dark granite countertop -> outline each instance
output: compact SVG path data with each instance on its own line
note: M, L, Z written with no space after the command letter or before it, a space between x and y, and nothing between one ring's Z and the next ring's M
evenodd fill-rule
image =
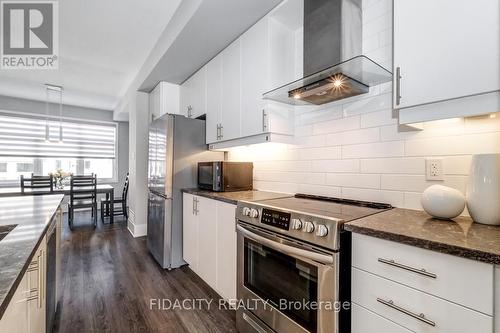
M363 218L344 224L344 229L356 233L363 234L448 254L492 264L500 264L500 226L492 226L475 223L468 217L459 217L452 220L441 220L433 218L423 211L409 210L397 208Z
M251 201L256 201L263 200L280 198L293 196L292 194L288 194L276 192L261 191L255 190L244 191L228 192L216 192L194 188L192 189L182 189L182 192L187 193L205 197L216 200L223 201L228 203L235 204L240 200Z
M14 229L8 233L6 237L0 240L0 319L4 312L18 285L31 261L35 251L46 232L50 222L56 213L63 199L64 195L40 195L38 196L26 196L8 197L0 198L0 229L10 225L15 225Z

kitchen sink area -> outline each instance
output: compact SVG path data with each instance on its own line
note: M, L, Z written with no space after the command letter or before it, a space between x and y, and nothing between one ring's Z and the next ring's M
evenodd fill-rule
M11 225L4 225L0 226L0 241L2 241L17 225L18 224L13 224Z

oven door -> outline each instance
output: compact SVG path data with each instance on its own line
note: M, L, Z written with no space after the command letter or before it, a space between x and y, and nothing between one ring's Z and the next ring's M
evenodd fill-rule
M268 332L269 328L276 332L296 333L294 332L333 333L338 332L338 311L334 311L338 306L338 253L319 250L279 236L275 234L247 224L238 223L237 227L238 235L238 251L237 294L240 303L244 304L245 310L238 307L237 324L240 332Z

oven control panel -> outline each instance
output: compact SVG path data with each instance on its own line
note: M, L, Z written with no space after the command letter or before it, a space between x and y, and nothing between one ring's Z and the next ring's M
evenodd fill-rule
M271 210L272 209L263 208L262 210L261 223L269 225L285 230L289 230L290 226L290 223L291 215L292 214L279 211Z

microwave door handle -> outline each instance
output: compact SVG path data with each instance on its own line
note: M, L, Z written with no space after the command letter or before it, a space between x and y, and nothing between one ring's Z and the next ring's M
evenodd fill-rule
M237 231L241 233L244 236L259 243L282 253L293 256L297 256L319 262L323 264L333 264L334 260L333 256L328 255L315 252L280 243L259 235L254 233L239 225L237 225Z

